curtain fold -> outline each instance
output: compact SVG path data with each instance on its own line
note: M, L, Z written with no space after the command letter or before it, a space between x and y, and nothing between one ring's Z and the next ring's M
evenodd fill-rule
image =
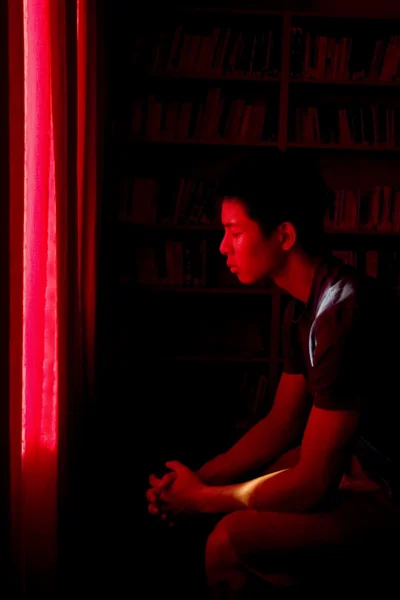
M78 142L77 160L78 194L78 263L80 331L82 336L80 346L84 351L83 359L84 377L87 387L87 395L90 399L94 393L95 363L94 359L95 353L96 294L97 284L96 270L97 256L97 197L98 193L97 186L97 159L98 141L97 122L98 118L97 109L97 9L98 3L94 0L78 0L77 30L78 34L78 105Z
M2 184L2 200L0 204L0 287L2 291L0 298L0 330L2 334L0 340L0 363L2 367L0 371L0 562L2 569L2 584L6 590L10 588L12 579L11 546L11 529L10 474L11 470L10 459L10 408L8 400L10 392L9 370L10 352L9 342L10 330L10 274L11 263L10 250L9 209L10 167L9 153L10 145L9 133L10 129L9 116L9 107L10 103L8 79L8 56L6 51L1 51L0 56L0 81L2 85L2 92L0 96L0 180ZM7 49L8 39L8 18L7 3L0 1L0 38L3 43L3 48Z
M24 592L56 592L57 580L64 583L73 565L74 545L79 543L86 504L80 495L86 475L88 449L86 431L94 410L93 390L95 358L97 191L96 80L96 14L87 12L96 5L87 0L8 0L10 203L9 227L10 239L10 340L9 353L11 498L14 556L17 567L15 578Z
M9 316L10 331L9 340L9 369L10 425L10 452L11 508L13 572L12 573L12 588L16 589L20 579L22 563L21 514L21 440L22 418L22 331L23 315L22 311L23 285L23 225L24 203L24 73L23 2L8 2L8 74L9 112L8 116L9 128L9 261L10 284L9 295L10 299Z

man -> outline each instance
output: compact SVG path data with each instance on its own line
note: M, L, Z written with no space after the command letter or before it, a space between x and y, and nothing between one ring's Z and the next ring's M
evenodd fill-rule
M218 598L244 589L249 576L255 574L276 585L287 585L303 576L315 578L317 573L333 570L332 556L350 557L350 568L354 569L363 548L373 549L373 541L394 528L395 520L393 450L393 422L388 411L396 402L399 390L391 387L398 355L389 346L395 339L397 311L394 297L367 278L330 256L324 247L323 223L326 206L327 191L317 169L289 154L277 153L263 158L253 155L238 165L221 182L223 238L220 249L227 261L227 265L243 284L251 284L267 276L293 297L286 310L283 326L284 367L271 411L231 448L206 464L196 474L176 460L165 464L170 471L161 478L150 477L151 488L147 493L150 513L168 516L197 513L223 515L207 540L205 555L207 582ZM246 474L264 470L264 475L246 480Z

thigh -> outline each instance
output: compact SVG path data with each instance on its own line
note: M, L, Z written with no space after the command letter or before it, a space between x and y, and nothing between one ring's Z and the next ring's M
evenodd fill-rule
M382 546L377 546L378 539L392 532L395 521L387 504L377 494L348 492L339 493L335 502L326 510L316 513L277 513L257 511L245 511L233 513L224 519L221 525L227 528L231 544L245 566L258 573L300 573L329 570L332 564L346 566L352 563L355 555L360 562L363 556L369 559L373 558L372 552L377 549L381 551Z

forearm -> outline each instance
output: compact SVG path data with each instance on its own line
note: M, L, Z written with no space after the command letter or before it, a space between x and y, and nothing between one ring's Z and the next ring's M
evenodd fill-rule
M235 465L229 457L227 452L215 457L203 465L195 474L205 483L209 485L224 485L234 481L237 479L237 470Z
M201 467L197 473L201 480L210 485L222 485L236 481L249 473L264 467L269 463L275 460L289 448L300 434L304 425L300 419L284 422L275 418L272 413L254 426L233 446L227 452L217 456Z
M297 468L283 470L257 478L248 482L224 486L205 486L202 491L202 495L199 501L199 512L210 513L227 513L239 510L253 509L263 511L286 512L305 512L311 509L320 499L322 493L320 487L304 479Z

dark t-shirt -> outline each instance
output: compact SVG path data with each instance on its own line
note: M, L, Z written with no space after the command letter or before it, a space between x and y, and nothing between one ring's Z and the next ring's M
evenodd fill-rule
M392 291L380 286L376 279L363 276L354 268L343 263L331 255L320 262L315 271L310 295L307 305L293 298L288 305L284 315L283 332L284 371L288 373L303 373L308 382L312 405L328 410L357 410L361 412L360 429L354 441L354 451L365 469L372 475L393 481L397 471L397 424L394 417L400 397L400 313L398 296Z

